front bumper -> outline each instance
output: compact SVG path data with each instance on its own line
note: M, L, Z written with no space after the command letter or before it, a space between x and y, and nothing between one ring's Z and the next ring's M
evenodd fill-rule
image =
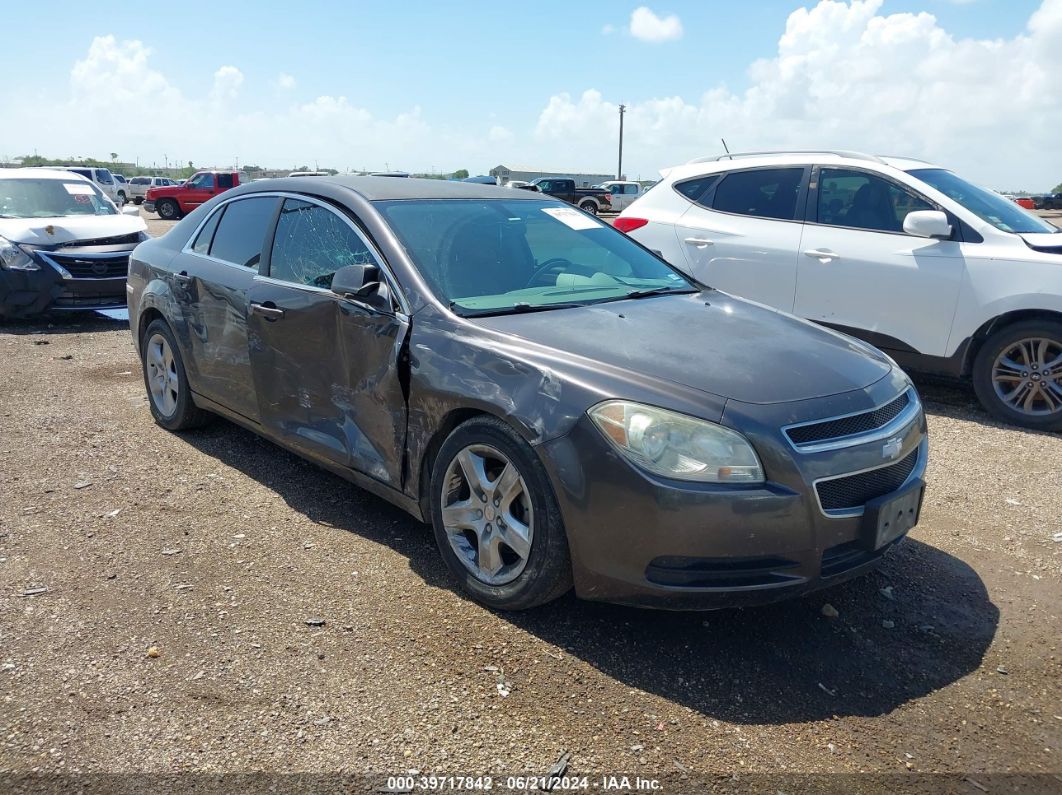
M146 212L152 213L156 212L156 204L154 200L145 199L143 202L143 207Z
M33 259L41 268L36 271L15 271L0 269L0 318L27 318L54 311L86 311L126 307L126 272L116 276L114 262L124 258L127 267L130 250L109 250L103 253L112 266L99 275L92 273L91 265L87 265L75 275L58 263L53 252L38 250L32 252Z
M842 582L874 568L903 536L875 550L868 542L862 511L824 511L817 497L816 481L882 466L882 444L878 441L804 456L790 447L779 429L794 419L839 416L836 397L780 406L733 406L729 404L723 422L744 431L758 450L769 481L757 486L703 484L661 479L640 470L610 446L587 416L567 435L538 446L540 456L550 474L567 530L577 594L582 598L666 609L710 609L769 603ZM897 437L900 450L896 460L914 461L899 488L920 488L929 451L921 408ZM871 407L904 389L904 382L889 376L854 399Z

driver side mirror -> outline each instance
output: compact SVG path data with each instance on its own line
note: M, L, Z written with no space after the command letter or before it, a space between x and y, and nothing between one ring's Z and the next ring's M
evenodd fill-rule
M952 235L952 228L945 213L940 211L930 210L928 211L915 211L908 213L904 220L903 229L907 234L919 237L935 239L950 239Z
M392 311L390 292L385 283L381 282L379 269L375 266L367 264L353 264L339 269L332 278L331 291L341 297L356 301L378 311Z
M121 214L129 216L139 216L139 208L135 205L123 204L119 206Z

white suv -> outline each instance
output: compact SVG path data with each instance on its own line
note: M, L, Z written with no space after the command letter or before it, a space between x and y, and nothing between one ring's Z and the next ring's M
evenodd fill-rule
M858 336L881 348L907 369L959 377L971 377L980 402L996 417L1019 425L1048 430L1062 430L1062 234L1055 227L994 192L973 185L948 170L916 160L845 152L742 153L694 161L662 172L664 178L616 219L615 226L704 283Z
M152 187L171 186L178 184L169 178L154 176L138 176L130 179L128 183L129 197L137 206L143 202L147 191Z

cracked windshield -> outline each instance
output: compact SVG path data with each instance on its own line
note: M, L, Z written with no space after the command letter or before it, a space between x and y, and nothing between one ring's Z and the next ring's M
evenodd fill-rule
M544 310L674 292L692 292L699 289L650 253L595 218L560 203L541 201L457 200L381 201L377 203L434 292L458 313L467 316Z

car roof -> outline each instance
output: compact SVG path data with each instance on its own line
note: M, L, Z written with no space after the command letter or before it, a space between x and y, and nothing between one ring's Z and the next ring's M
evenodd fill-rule
M389 177L355 176L332 176L328 177L289 177L266 180L248 185L248 191L265 191L288 190L295 192L305 192L317 184L344 187L371 201L423 199L470 199L543 200L542 193L518 192L494 185L417 178L397 179Z
M85 176L61 167L23 167L25 168L4 169L0 170L0 178L29 179L51 178L61 180L80 179L89 181Z

